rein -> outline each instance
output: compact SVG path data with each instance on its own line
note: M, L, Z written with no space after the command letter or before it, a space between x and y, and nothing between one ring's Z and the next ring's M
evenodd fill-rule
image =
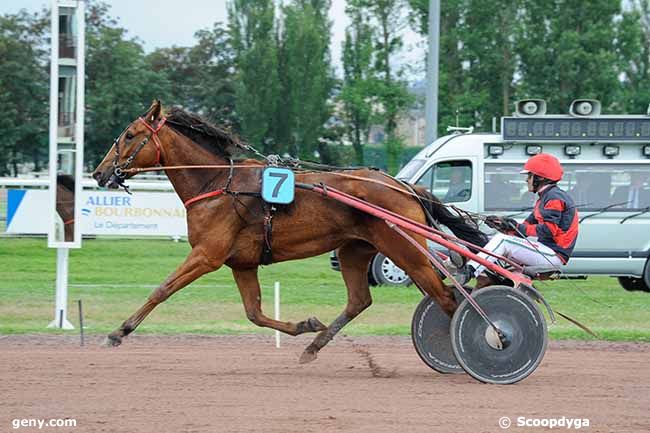
M153 167L131 168L122 170L121 173L128 174L135 174L145 172L166 170L197 169L230 169L234 167L230 165L183 165L179 166L161 166ZM365 182L374 183L414 197L418 197L431 202L432 200L422 197L421 197L414 193L389 184L386 182L381 181L348 174L328 171L322 171L325 173L332 175ZM244 165L235 165L234 168L256 168L258 169L266 167L264 165L250 164ZM298 168L293 170L301 171L305 173L310 172L322 172L317 170L307 170ZM452 205L444 205L446 206L456 208Z
M233 168L263 168L265 165L249 164L244 165L189 165L131 168L121 171L126 174L136 174L144 172L167 170L202 169L223 169L227 168L231 170L230 180ZM332 171L311 170L307 170L299 168L292 169L306 173L311 172L321 172L340 177L377 184L423 201L434 202L436 201L420 196L411 191L397 187L386 182L362 177L344 173L340 173ZM441 205L454 210L459 216L467 218L471 221L478 227L478 220L485 220L484 216L480 214L467 211L459 208L452 204L446 204L441 202L435 202ZM186 201L184 204L186 208L190 205L198 201L208 198L220 195L224 192L229 192L222 189L203 194Z
M129 174L135 174L143 172L167 170L196 169L223 169L227 167L230 171L226 186L217 190L200 195L188 200L184 204L186 208L192 204L204 199L232 192L229 188L235 168L263 168L264 165L251 164L234 166L232 159L229 159L229 165L196 165L160 166L161 145L157 134L168 120L164 116L155 129L139 116L140 120L152 134L141 142L123 164L118 165L119 157L119 141L124 132L115 140L116 152L115 159L113 163L115 176L122 180ZM382 181L349 174L325 170L322 169L327 165L309 163L317 168L307 170L297 166L302 162L291 159L290 164L294 170L305 172L327 173L336 176L380 185L401 193L414 197L419 200L435 202L428 198L419 196L414 192L390 184ZM157 147L157 159L154 167L129 168L135 158L151 138ZM453 209L458 215L468 218L478 227L477 220L484 220L485 216L460 209L453 205L435 201L443 206ZM252 146L245 144L242 148L262 157L272 165L281 165L284 161L281 157L272 155L267 156L259 152ZM122 184L128 192L127 188Z

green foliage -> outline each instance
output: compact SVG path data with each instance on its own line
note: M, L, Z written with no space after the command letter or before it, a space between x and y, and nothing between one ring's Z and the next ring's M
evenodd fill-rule
M387 154L387 147L385 146L366 146L364 150L365 160L365 164L370 167L374 167L389 172L389 168L387 163L390 158ZM403 147L396 162L392 163L399 168L402 167L412 159L423 148L419 147Z
M347 134L355 149L356 161L359 165L364 162L363 147L371 124L383 125L388 138L385 142L388 168L390 173L395 173L399 167L398 162L402 147L401 138L396 135L397 119L415 101L407 89L407 82L402 78L403 72L402 67L395 69L393 65L395 55L399 53L402 46L401 34L407 17L403 14L404 0L382 0L378 1L358 0L349 0L346 10L353 20L347 30L343 53L344 71L344 79L339 99L343 104L342 116L347 124Z
M236 111L241 123L242 134L250 143L266 152L277 152L279 145L274 134L276 110L288 101L280 101L280 83L278 75L278 45L275 24L275 5L273 0L231 0L228 4L229 21L228 30L234 52L234 60L236 67Z
M101 159L108 150L114 137L118 136L123 129L145 111L153 99L170 100L171 86L166 75L152 70L147 63L142 47L137 40L127 38L125 29L117 26L108 14L107 5L91 3L87 10L86 43L87 47L86 64L86 115L85 156L87 168L92 169Z
M623 71L625 78L623 82L623 96L616 101L621 111L632 113L645 113L650 107L650 60L650 0L638 0L633 2L635 9L628 13L624 14L621 22L617 27L617 32L619 63Z
M42 13L31 15L23 10L17 14L0 16L0 82L0 175L9 174L10 170L16 175L20 163L30 161L34 163L36 170L40 169L40 164L47 159L47 143L49 119L48 112L49 88L47 55L48 51L43 41L48 22L46 14Z
M171 101L165 101L200 114L213 122L221 125L237 127L238 122L235 111L234 54L226 31L220 23L215 23L211 30L207 29L199 30L195 35L197 42L195 46L187 47L159 48L147 56L147 61L153 71L164 74L171 86Z
M589 2L589 8L577 3L557 0L549 5L533 1L525 1L519 20L521 27L516 34L516 46L521 58L521 83L518 90L521 95L544 95L551 112L566 112L571 101L580 97L599 99L610 112L620 110L616 103L621 96L621 83L618 77L622 71L621 67L627 60L624 52L630 49L619 50L619 46L625 46L636 37L632 28L621 29L621 22L630 25L631 15L621 11L620 3L607 0L596 0ZM555 91L547 95L549 88Z
M384 127L388 171L396 171L403 146L396 132L397 121L414 103L404 78L406 65L399 65L396 60L403 51L402 34L408 25L426 35L429 0L348 0L345 7L350 20L343 46L343 75L340 84L334 79L329 50L331 27L328 16L331 0L228 0L229 23L198 31L194 46L161 48L145 56L141 42L130 37L110 14L110 4L92 0L87 1L86 168L91 169L105 153L112 140L156 98L195 111L216 123L232 127L265 153L291 153L304 159L319 157L322 162L366 164L364 148L371 124ZM513 100L536 96L548 100L550 112L566 112L570 101L583 96L602 100L605 113L644 113L650 101L650 0L634 0L623 3L607 0L589 2L513 0L451 0L441 3L439 94L439 136L449 124L474 125L479 130L491 130L492 118L511 113ZM15 172L20 164L32 163L38 171L47 160L48 100L49 12L30 15L25 12L0 17L0 175ZM342 143L352 144L353 160Z
M362 8L357 7L351 2L347 9L347 13L351 16L351 25L346 29L342 55L343 71L343 82L338 98L342 105L341 114L347 138L351 141L355 152L355 164L364 165L364 156L363 147L368 136L373 109L374 86L375 82L372 67L373 50L372 39L372 33L367 12Z
M329 0L324 0L309 2L301 0L293 0L282 7L283 24L279 35L280 45L279 74L282 86L282 97L278 108L279 124L284 127L286 131L278 131L280 140L288 144L290 153L303 159L312 159L318 147L318 141L323 136L325 123L330 116L330 108L328 102L334 82L333 71L330 63L329 44L331 36L331 25L327 17L330 6Z
M650 40L647 0L630 2L631 10L622 10L620 2L601 0L586 3L557 0L543 2L524 0L495 0L488 2L473 0L451 0L441 4L440 43L439 133L444 133L444 128L458 119L461 126L475 125L481 130L491 130L491 118L511 114L515 99L535 97L546 99L551 113L567 113L570 100L587 97L602 100L605 111L611 113L642 113L650 100L647 84ZM423 35L427 32L428 0L409 0L413 20Z

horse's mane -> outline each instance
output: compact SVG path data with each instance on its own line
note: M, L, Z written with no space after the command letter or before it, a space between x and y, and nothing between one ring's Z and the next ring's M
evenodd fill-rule
M174 106L167 114L167 119L166 123L175 130L203 147L212 153L225 158L231 158L236 152L244 147L239 137L227 131L204 120L196 114L187 112L180 108Z
M75 180L73 176L65 174L58 174L57 177L57 184L72 192L76 191L75 190Z

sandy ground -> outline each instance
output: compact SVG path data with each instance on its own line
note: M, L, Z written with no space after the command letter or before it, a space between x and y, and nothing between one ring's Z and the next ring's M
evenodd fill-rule
M134 335L116 350L98 347L99 337L92 337L84 348L72 337L38 336L0 336L0 432L20 431L141 433L168 432L472 432L500 432L499 418L510 417L512 424L508 431L549 431L548 427L517 427L518 418L542 418L589 419L588 427L581 421L581 432L650 432L650 344L552 342L542 364L528 379L511 386L482 385L466 375L439 375L424 365L414 351L408 337L341 337L321 352L318 361L302 366L296 361L311 337L284 338L282 348L275 349L272 336L167 337ZM12 428L13 419L46 419L76 419L77 427ZM554 427L553 431L575 430L570 427Z

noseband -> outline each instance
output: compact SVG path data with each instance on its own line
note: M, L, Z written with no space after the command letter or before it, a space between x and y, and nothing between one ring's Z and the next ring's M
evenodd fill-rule
M165 124L166 120L164 116L155 129L150 125L141 117L137 120L139 120L143 123L145 127L151 131L151 134L138 144L133 152L122 164L118 164L120 156L120 147L119 145L120 139L124 133L120 134L114 143L115 147L115 157L113 163L113 167L114 175L121 180L125 180L127 173L124 171L131 165L138 154L152 138L156 148L156 161L154 165L160 165L161 145L157 134Z

